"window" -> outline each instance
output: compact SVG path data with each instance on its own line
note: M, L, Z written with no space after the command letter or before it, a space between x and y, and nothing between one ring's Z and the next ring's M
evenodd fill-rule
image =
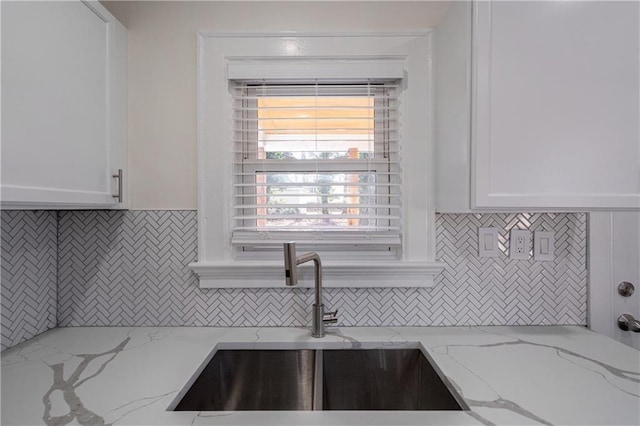
M435 261L435 222L432 143L431 40L430 32L394 34L239 34L199 33L198 38L198 261L189 265L197 273L201 288L284 287L281 241L297 241L302 251L307 247L322 253L324 286L329 287L432 287L434 275L442 270L442 264ZM300 286L312 286L312 271L302 266Z
M397 82L353 82L342 84L318 81L312 84L280 83L276 82L257 84L237 82L232 86L233 102L233 190L234 204L232 242L244 250L274 247L279 251L282 242L294 240L313 249L390 250L400 245L401 219L400 213L401 179L399 144Z

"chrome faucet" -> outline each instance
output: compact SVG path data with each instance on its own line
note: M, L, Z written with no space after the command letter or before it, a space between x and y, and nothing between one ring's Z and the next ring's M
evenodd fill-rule
M315 303L313 304L312 321L312 337L320 338L325 336L324 328L324 324L333 323L337 323L337 311L328 312L324 313L324 305L322 302L322 267L320 258L318 254L314 252L306 253L297 258L296 254L296 250L294 241L289 243L284 243L284 258L286 285L293 286L297 284L297 265L313 260L314 264L315 280Z

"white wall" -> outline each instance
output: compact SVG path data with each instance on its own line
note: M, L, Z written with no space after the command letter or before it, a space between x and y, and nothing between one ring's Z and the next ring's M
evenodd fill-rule
M313 32L328 31L384 31L413 30L434 27L442 17L449 5L445 2L244 2L190 2L108 1L102 3L128 28L129 56L128 82L129 110L129 189L131 209L196 209L196 32L201 30L238 32L299 31Z

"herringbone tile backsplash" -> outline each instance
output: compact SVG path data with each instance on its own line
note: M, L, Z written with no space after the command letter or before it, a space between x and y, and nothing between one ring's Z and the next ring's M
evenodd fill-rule
M56 256L57 226L56 212L46 211L2 211L0 215L1 219L1 257L0 292L2 317L1 322L1 350L8 348L56 326L56 276L57 260Z
M186 265L196 259L197 220L194 211L80 211L56 212L2 211L2 269L1 282L2 322L2 350L56 326L127 325L295 326L308 325L313 294L311 289L199 289L196 278ZM446 265L445 271L437 277L435 287L428 289L387 288L383 289L326 289L325 304L340 311L340 324L344 326L425 325L489 325L586 324L586 214L521 214L437 215L437 255ZM508 233L511 228L554 230L556 237L556 259L552 262L517 261L508 259ZM502 257L483 260L477 257L477 228L490 226L499 228Z
M437 284L430 295L436 311L432 318L433 324L452 325L513 325L586 324L587 286L586 247L586 214L520 214L492 214L438 215L437 220L437 251L439 259L447 264L445 271L437 277ZM512 260L508 258L509 242L510 229L548 230L555 232L555 261L537 263L533 260ZM478 241L477 236L479 227L495 227L499 229L499 247L502 255L497 258L478 258L477 253Z
M439 259L447 264L445 271L437 277L435 287L428 289L387 288L383 289L326 289L325 304L340 311L340 326L435 325L480 325L586 324L586 214L515 214L458 215L438 215L437 220L437 250ZM311 289L199 289L196 278L186 265L196 259L197 220L194 211L76 211L59 213L58 323L62 326L152 325L225 326L299 326L308 324L313 295ZM540 229L556 231L556 259L552 262L517 261L508 259L508 230L515 228L535 230ZM477 227L494 226L500 228L503 256L493 259L477 258Z

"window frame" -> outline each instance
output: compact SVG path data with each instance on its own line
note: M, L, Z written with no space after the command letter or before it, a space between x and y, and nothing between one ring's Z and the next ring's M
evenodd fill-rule
M232 151L230 147L232 118L229 86L230 74L245 73L245 78L317 78L376 78L378 72L385 73L399 61L403 64L403 89L399 95L402 136L402 205L403 231L400 255L393 259L380 259L378 252L351 251L332 256L323 256L324 287L433 287L435 275L442 271L444 264L435 260L435 200L433 136L433 100L432 32L428 31L385 33L222 33L199 32L197 38L198 254L198 261L189 265L199 278L200 288L284 288L282 257L278 252L239 258L231 245L232 215ZM312 268L301 268L301 287L313 286Z

